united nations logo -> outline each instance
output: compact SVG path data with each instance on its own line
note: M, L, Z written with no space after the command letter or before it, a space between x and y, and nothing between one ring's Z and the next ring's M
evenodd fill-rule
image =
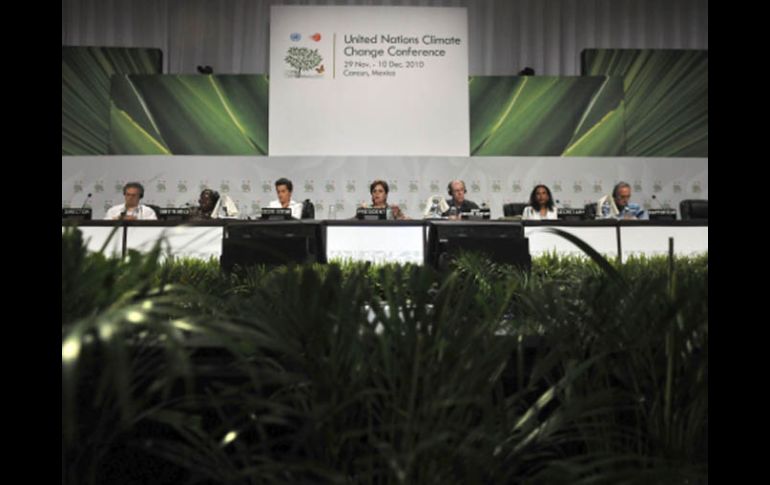
M701 193L701 187L700 182L694 182L692 188L692 193L698 194Z
M494 193L498 193L501 192L502 187L501 185L501 181L499 180L494 180L492 183L492 190Z
M116 180L114 185L115 193L119 194L122 193L124 184L125 183L121 180Z
M271 192L272 188L272 187L269 181L264 181L262 184L262 189L263 193L267 193ZM307 187L306 190L307 192Z
M351 180L348 180L346 186L346 190L348 193L352 193L355 192L356 188L355 181Z
M391 180L389 185L390 189L390 192L398 192L398 184L397 180Z
M314 192L314 184L313 180L306 180L304 183L304 188L305 192Z
M157 185L156 183L156 188L157 192L165 192L166 190L166 186L165 181L158 181Z
M259 201L254 201L253 203L252 201L251 208L252 212L259 212L261 209L261 205Z
M335 185L334 181L326 181L325 186L325 190L327 193L334 192L335 190Z
M104 189L103 181L98 181L94 186L94 191L97 193L101 193L105 190Z
M553 187L553 191L556 192L562 192L562 185L561 181L555 181Z
M73 189L75 193L79 193L83 191L83 182L81 181L76 181L73 186Z
M682 192L682 187L680 182L676 182L673 186L673 192L678 194Z
M243 180L241 186L241 191L246 193L250 193L251 191L251 185L249 180Z
M603 191L601 181L595 181L593 185L593 189L594 193L602 193Z
M335 208L338 213L342 211L344 211L345 207L344 202L343 200L337 200L335 206Z
M520 181L514 181L512 186L512 190L514 193L518 193L522 191Z
M430 192L433 193L439 192L439 184L437 180L431 180L430 183Z
M322 212L325 206L322 200L316 200L315 202L314 200L314 205L317 212Z
M419 187L418 182L414 180L410 180L409 183L409 192L414 193L419 191Z
M403 199L402 198L399 202L399 207L402 212L405 213L408 209L407 201Z
M582 186L583 185L579 182L574 182L573 185L573 192L576 193L581 193L583 189Z
M179 180L177 183L177 191L180 193L186 193L188 190L187 184L186 180Z
M230 190L230 185L228 180L222 180L220 184L220 192L224 193L228 193Z
M658 193L662 191L662 182L658 180L656 180L653 185L653 192Z
M633 190L636 192L642 192L643 190L641 181L634 181Z
M480 191L480 185L479 181L472 181L471 184L471 191L475 193L481 192Z

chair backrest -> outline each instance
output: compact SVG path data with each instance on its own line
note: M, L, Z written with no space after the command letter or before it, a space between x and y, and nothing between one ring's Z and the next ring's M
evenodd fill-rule
M314 205L309 199L305 199L302 204L303 204L301 216L301 219L314 219L315 214L315 210Z
M596 219L597 213L597 204L596 202L593 202L585 204L584 209L585 207L585 213L584 218L587 220L591 220Z
M143 204L150 208L155 212L156 216L160 221L161 218L161 214L160 207L156 205L148 204Z
M527 203L508 203L503 205L503 212L505 217L520 216L522 215L524 210L529 204Z
M703 219L708 220L708 199L687 199L680 202L680 215L682 220L699 219Z

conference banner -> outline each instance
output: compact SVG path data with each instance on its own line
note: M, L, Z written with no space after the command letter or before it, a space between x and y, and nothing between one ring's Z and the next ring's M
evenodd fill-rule
M269 121L269 155L334 155L338 156L383 155L419 156L466 156L470 154L469 122L467 9L463 8L402 7L272 6L271 11Z

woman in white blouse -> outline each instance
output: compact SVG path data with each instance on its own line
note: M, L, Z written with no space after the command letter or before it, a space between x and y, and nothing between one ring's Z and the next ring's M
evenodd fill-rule
M530 197L530 205L525 208L522 215L522 220L557 220L557 209L554 204L550 189L546 186L541 184L534 187Z

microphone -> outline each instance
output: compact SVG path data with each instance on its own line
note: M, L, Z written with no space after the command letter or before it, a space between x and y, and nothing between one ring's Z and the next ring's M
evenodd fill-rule
M654 193L651 197L657 204L659 209L664 209L664 208L660 202L657 198L655 194Z
M81 207L81 209L83 209L85 208L87 203L90 199L92 195L92 193L88 193L86 198L83 203Z

